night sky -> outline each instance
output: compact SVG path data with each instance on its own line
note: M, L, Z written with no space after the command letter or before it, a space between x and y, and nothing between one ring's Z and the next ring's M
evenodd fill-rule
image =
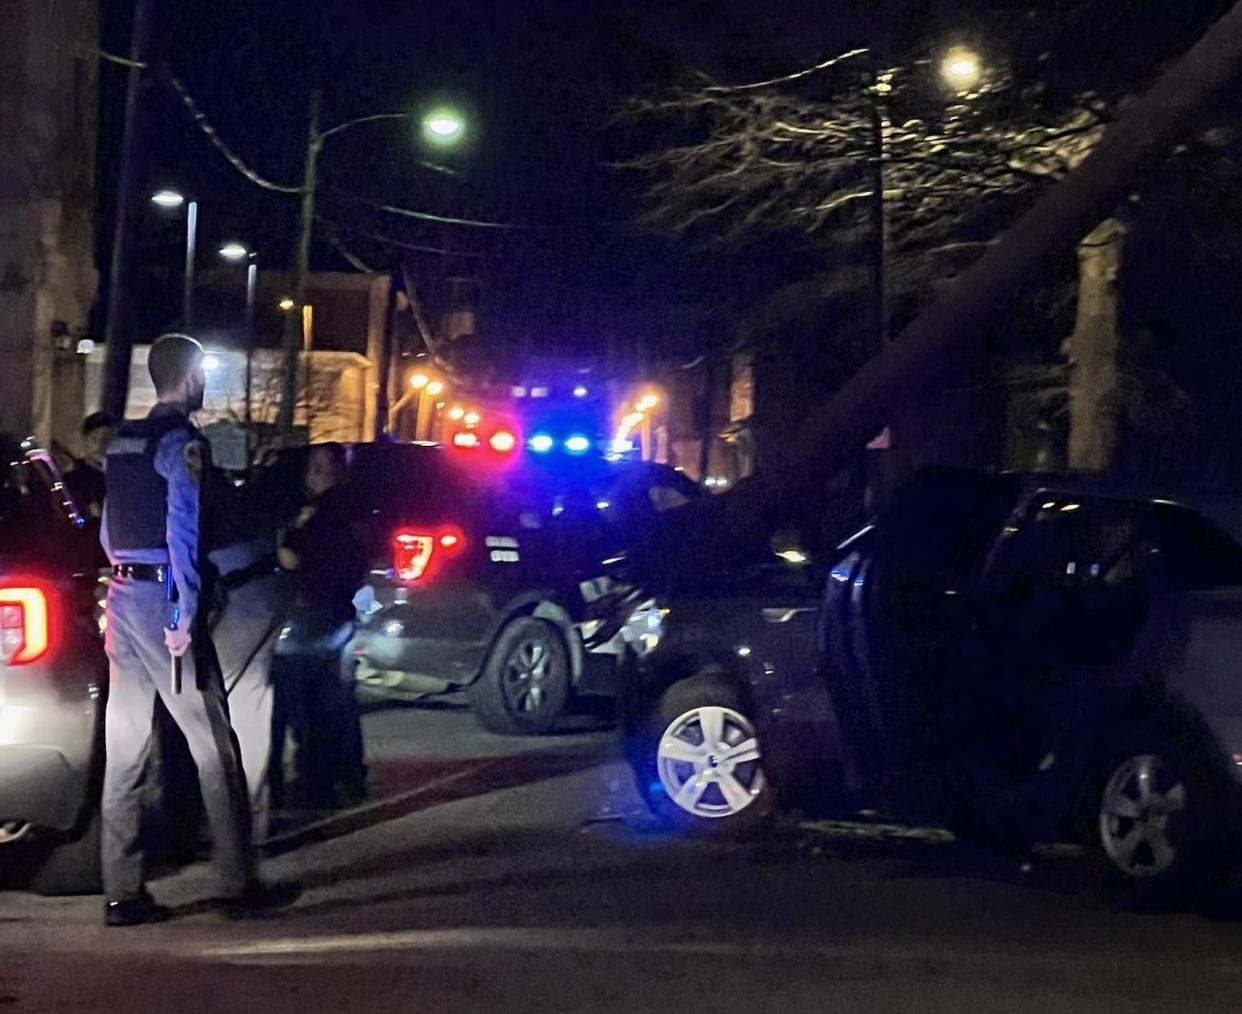
M620 105L671 80L683 66L705 67L722 76L777 72L835 51L867 34L858 14L866 4L657 2L409 4L371 0L350 4L232 1L176 5L163 0L156 56L180 77L232 147L268 178L295 184L301 177L306 98L313 84L325 89L325 125L372 112L417 109L445 99L468 113L470 142L448 155L433 156L402 123L364 127L328 142L323 159L320 208L347 245L375 268L404 255L415 265L431 300L445 292L440 280L452 276L480 278L484 326L499 339L528 347L600 351L610 340L623 348L694 344L728 322L698 308L736 302L738 286L780 270L780 258L710 259L632 227L641 201L635 179L608 164L632 151L632 133L614 120ZM200 196L200 262L207 268L218 241L238 237L258 248L263 266L291 261L297 199L263 192L238 174L204 140L168 89L155 86L146 109L146 189L169 185ZM153 272L149 293L175 315L180 223L143 206L144 259ZM104 70L101 250L106 250L124 73L110 66ZM507 232L438 227L373 213L346 194L438 212L513 223L523 227ZM116 52L127 50L132 0L105 0L105 45ZM372 238L376 235L477 256L402 253ZM321 229L313 257L319 269L347 266ZM421 170L414 160L431 155L459 171L459 181Z
M324 125L361 115L453 103L469 117L470 141L448 155L429 152L406 123L365 126L329 141L321 163L321 210L348 247L377 269L407 257L432 304L445 298L447 277L478 279L483 326L498 342L543 351L602 352L608 345L690 355L808 255L802 243L772 241L732 254L711 254L640 231L632 223L642 206L638 181L611 165L645 140L615 118L620 105L698 66L732 82L783 73L860 43L902 47L982 34L993 47L1054 45L1061 74L1087 78L1106 62L1114 76L1127 63L1149 68L1177 48L1176 30L1193 39L1216 4L1190 2L1171 22L1166 3L1105 4L1118 23L1112 36L1083 32L1083 3L809 2L582 2L421 4L359 0L348 4L242 0L187 4L161 0L155 59L181 78L232 147L269 179L300 182L307 94L314 85L325 89ZM199 196L201 262L206 268L219 241L238 237L258 248L263 266L283 267L292 261L297 199L260 190L237 173L202 137L169 89L155 85L147 102L143 144L146 188L172 185ZM176 313L180 227L145 204L141 207L148 321ZM101 250L107 250L124 73L106 66L101 127ZM367 199L521 225L507 232L421 224L371 211ZM127 50L131 0L105 0L105 47ZM314 251L314 267L340 270L346 263L320 229ZM456 180L418 168L417 159L431 157L457 170ZM375 237L449 250L442 254L402 252Z

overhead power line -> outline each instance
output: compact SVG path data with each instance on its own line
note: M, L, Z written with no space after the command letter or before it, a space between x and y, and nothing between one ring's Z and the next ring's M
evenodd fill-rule
M93 58L131 69L147 69L148 63L106 51L96 45L82 41L80 28L74 30L74 37L69 45L45 35L33 35L35 40L54 49L82 58ZM53 25L63 23L67 20L60 16L56 9L56 0L47 0L46 24Z
M509 230L526 228L523 226L514 224L437 215L428 212L380 203L345 191L326 190L333 195L390 214L443 224L457 225L478 228Z
M175 75L169 75L168 80L172 88L178 95L193 118L195 123L208 139L240 173L255 184L272 191L289 194L302 194L303 187L277 183L263 176L248 166L221 138L204 113L200 110L184 85Z
M794 81L816 74L846 60L865 55L871 52L865 47L851 50L812 66L791 74L762 81L733 86L721 85L710 86L703 90L712 93L721 93L736 92L759 89Z
M92 58L128 68L135 69L146 69L150 66L145 62L132 59L94 47L81 44L76 42L68 45L46 36L35 36L36 41L56 50L81 58Z
M380 233L352 226L344 226L317 213L315 218L327 227L371 240L390 247L417 252L435 254L444 256L474 259L485 259L487 255L479 252L456 250L415 243Z
M343 243L335 227L331 223L320 216L315 217L324 227L330 242L338 251L355 269L365 273L375 273L375 269L370 266Z

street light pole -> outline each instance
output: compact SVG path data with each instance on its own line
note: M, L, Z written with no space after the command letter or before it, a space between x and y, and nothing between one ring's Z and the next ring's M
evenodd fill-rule
M319 127L322 95L318 89L311 92L308 122L308 136L305 163L293 301L299 313L305 305L314 217L319 155L326 139L352 127L377 121L414 119L416 114L406 113L373 114L349 120L322 131ZM293 429L297 391L298 353L304 342L297 327L299 318L290 313L286 318L283 342L285 357L282 396L277 421L279 433L287 436ZM457 143L465 129L462 119L450 110L436 110L424 118L424 132L430 142L443 146ZM431 168L441 168L425 162Z
M317 166L323 138L319 130L319 124L322 94L318 89L311 92L308 119L308 134L303 183L299 235L296 256L294 295L295 311L286 315L283 337L284 369L281 400L277 420L278 431L283 436L289 436L293 431L297 393L299 354L304 343L301 326L306 298L317 179Z
M192 326L197 224L198 216L198 205L196 201L190 200L187 207L186 232L186 244L183 301L182 313L183 325L187 330Z
M253 356L257 338L255 326L255 308L257 288L257 261L252 258L248 266L247 280L245 330L247 343L245 369L245 407L244 418L248 428L252 420L252 378Z
M123 417L127 402L133 338L128 302L131 285L130 277L135 246L133 206L140 173L138 164L141 148L139 133L144 69L147 59L154 0L138 0L135 4L122 134L120 161L116 191L117 197L104 337L106 353L104 375L103 409L119 419Z

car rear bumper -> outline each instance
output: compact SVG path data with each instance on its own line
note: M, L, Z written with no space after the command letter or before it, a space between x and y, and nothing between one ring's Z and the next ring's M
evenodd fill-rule
M472 683L477 676L490 639L464 641L457 637L446 637L444 631L436 630L409 605L395 605L380 612L357 630L353 644L353 652L361 664L361 671L396 672L406 674L426 692Z
M83 798L83 777L75 771L64 754L54 748L27 746L23 747L0 747L0 823L29 824L42 829L66 830L75 825Z
M6 703L0 703L0 822L28 823L40 829L67 830L75 825L87 796L95 766L100 713L95 709L103 702L88 701L76 707L64 702L53 704L45 699L36 703L13 703L11 696Z
M75 826L101 771L103 716L106 697L104 673L83 659L80 665L66 664L63 655L61 660L16 667L0 667L0 823L29 824L40 830L68 830Z

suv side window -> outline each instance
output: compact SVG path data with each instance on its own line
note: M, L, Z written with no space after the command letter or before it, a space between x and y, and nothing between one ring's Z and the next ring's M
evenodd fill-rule
M1050 495L1030 508L999 545L989 568L984 605L992 632L1005 638L1019 656L1064 662L1107 662L1123 654L1142 624L1146 606L1148 565L1151 549L1144 512L1131 504L1096 502Z
M1153 579L1164 589L1174 591L1189 591L1242 585L1242 548L1212 522L1190 511L1175 505L1158 504L1153 507L1149 531L1151 543L1150 562Z
M1012 508L1012 495L1003 484L975 485L940 484L929 480L898 499L879 525L873 587L886 620L899 635L920 641L926 638L941 640L965 621L968 611L967 599L1007 514Z

